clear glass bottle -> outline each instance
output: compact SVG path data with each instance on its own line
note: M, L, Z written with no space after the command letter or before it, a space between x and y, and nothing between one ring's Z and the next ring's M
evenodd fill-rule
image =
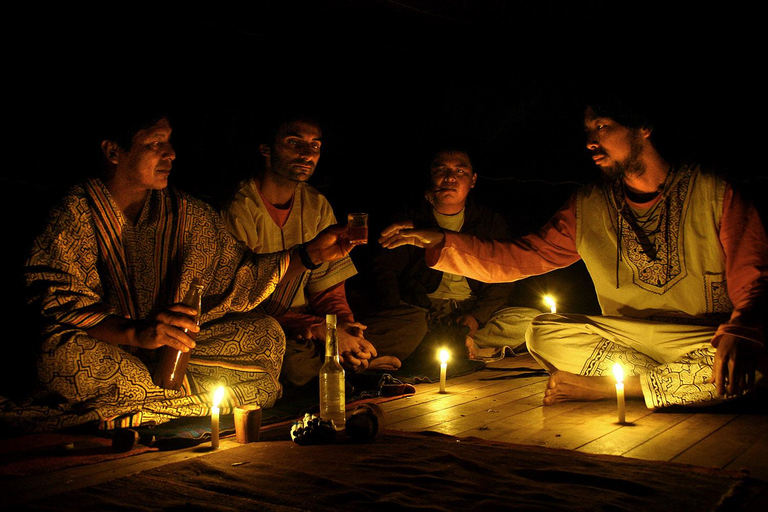
M159 353L159 361L154 376L154 383L158 386L162 387L166 389L177 390L181 388L191 353L191 351L184 352L169 346L164 346L158 349ZM182 303L193 307L197 310L194 319L197 325L200 325L201 302L203 291L203 286L200 282L199 278L194 278L182 302ZM194 338L196 333L188 332L185 328L184 330L190 337Z
M345 372L340 362L336 324L336 315L329 313L326 317L326 338L325 359L319 373L320 405L320 417L324 420L332 420L337 430L343 430L345 426L345 408L346 404L345 389Z

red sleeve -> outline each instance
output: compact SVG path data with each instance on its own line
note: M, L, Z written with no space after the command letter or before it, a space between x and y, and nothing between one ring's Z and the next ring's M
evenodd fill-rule
M290 310L276 319L289 337L298 333L305 333L313 327L325 324L325 315L333 313L337 314L337 322L354 322L354 318L346 298L344 281L323 291L310 296L309 300L310 308L308 312L298 312Z
M500 241L480 238L448 231L442 244L427 251L426 256L427 264L438 270L461 275L484 282L510 282L541 274L570 265L581 259L576 248L576 195L574 194L546 225L537 232L512 241Z
M314 326L325 324L325 318L321 318L312 314L301 313L290 310L284 314L275 318L278 321L288 337L294 336L300 333L303 334L308 331Z
M729 321L725 324L721 325L712 341L712 345L716 346L721 335L729 334L763 343L763 315L768 284L768 239L758 211L729 185L725 190L720 230L720 241L726 257L726 279L730 298L734 306L734 310Z
M323 323L325 320L324 316L327 314L337 314L337 322L354 322L353 314L346 298L345 284L342 280L342 282L328 288L309 297L309 302L311 311L323 317Z

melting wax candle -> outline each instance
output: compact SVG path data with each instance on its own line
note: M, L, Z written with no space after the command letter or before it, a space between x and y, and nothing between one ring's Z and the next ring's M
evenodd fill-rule
M213 397L213 402L211 411L212 415L211 420L211 445L212 449L217 449L219 446L219 428L220 412L219 405L223 398L224 394L224 387L220 386L215 390Z
M449 357L449 352L445 349L441 349L438 356L440 363L440 376L439 393L445 393L446 383L447 364Z
M616 388L618 411L618 423L625 423L625 397L624 395L623 370L622 366L617 362L613 367L613 371L617 382L616 384Z
M555 312L556 314L556 304L553 297L552 297L548 295L544 297L544 301L550 308L550 312L554 314Z

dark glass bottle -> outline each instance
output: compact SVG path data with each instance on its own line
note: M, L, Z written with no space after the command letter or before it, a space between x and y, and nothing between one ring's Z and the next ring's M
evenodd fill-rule
M172 390L179 390L183 382L185 374L191 353L191 351L184 352L169 346L164 346L158 349L159 353L159 361L154 376L154 383L158 386ZM200 324L201 301L203 290L203 286L198 278L194 278L182 302L183 304L191 306L196 309L195 319L196 325ZM196 333L189 332L184 330L190 337L194 338Z

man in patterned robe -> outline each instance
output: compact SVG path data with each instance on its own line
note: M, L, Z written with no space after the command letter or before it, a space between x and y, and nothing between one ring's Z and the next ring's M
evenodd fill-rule
M643 397L649 409L675 405L717 403L724 396L736 396L754 387L759 360L764 360L763 325L768 269L768 241L758 213L728 182L694 165L668 162L653 145L651 120L627 101L612 99L590 105L585 112L586 145L605 178L602 183L581 187L542 230L511 242L482 240L446 231L414 230L409 222L386 227L380 240L386 248L409 244L427 248L426 261L430 266L488 282L513 281L584 261L593 280L603 314L599 316L564 314L543 314L534 319L525 337L530 353L551 373L543 401L546 405L567 400L593 400L615 397L614 363L623 365L627 397Z
M301 247L258 256L229 234L217 212L209 205L167 185L175 154L170 141L172 129L168 117L156 110L138 108L112 117L101 146L108 165L103 177L88 179L73 188L51 212L47 226L35 241L24 270L31 302L43 319L43 339L37 373L47 395L46 406L19 407L3 411L3 420L25 430L43 430L94 422L105 429L163 422L183 416L209 416L214 388L226 386L220 413L226 414L242 403L271 407L283 392L278 380L286 342L279 324L256 308L274 289L282 278L289 279L317 262L333 261L348 255L351 246L342 236L343 230L331 227ZM181 390L174 391L154 385L152 372L157 362L158 348L166 346L192 353ZM204 286L200 327L193 321L194 309L179 303L195 278Z

